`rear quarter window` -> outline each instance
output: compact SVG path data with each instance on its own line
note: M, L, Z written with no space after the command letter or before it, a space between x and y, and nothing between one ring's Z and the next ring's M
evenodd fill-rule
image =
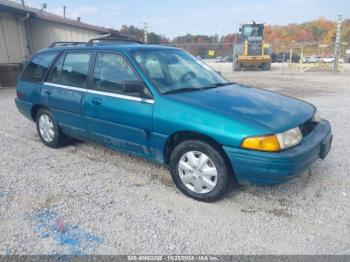
M49 67L58 54L58 52L48 52L46 53L42 53L36 54L28 64L24 70L22 74L21 79L22 81L33 82L41 82Z

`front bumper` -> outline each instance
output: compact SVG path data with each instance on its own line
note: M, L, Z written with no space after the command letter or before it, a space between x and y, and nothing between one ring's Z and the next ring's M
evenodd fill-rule
M225 146L223 147L231 162L235 175L236 179L239 184L247 184L268 185L279 184L292 178L300 174L309 168L317 159L325 157L330 148L332 140L331 127L329 122L323 119L314 129L310 134L306 136L300 144L294 147L281 152L275 153L263 152L229 147Z

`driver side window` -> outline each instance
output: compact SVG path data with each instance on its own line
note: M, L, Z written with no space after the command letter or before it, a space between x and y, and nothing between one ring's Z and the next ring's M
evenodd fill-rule
M93 75L93 87L95 90L114 93L123 93L123 81L137 81L139 80L136 74L132 69L126 60L120 55L112 53L98 53L96 57Z

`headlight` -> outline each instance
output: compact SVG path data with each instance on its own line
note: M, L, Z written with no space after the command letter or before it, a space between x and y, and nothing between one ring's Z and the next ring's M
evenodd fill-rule
M319 113L318 110L316 110L312 118L312 122L316 122L317 123L321 121L321 118Z
M285 132L272 135L265 136L251 137L245 138L241 146L242 148L261 151L273 152L277 152L284 149L291 147L300 143L303 137L299 127L296 127Z
M281 149L285 149L291 147L300 143L303 137L299 127L295 127L297 128L294 128L282 133L276 134L276 136L279 142Z

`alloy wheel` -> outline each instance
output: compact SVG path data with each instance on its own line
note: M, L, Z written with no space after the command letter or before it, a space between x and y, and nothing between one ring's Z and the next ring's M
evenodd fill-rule
M53 141L55 136L54 126L53 122L49 116L45 114L42 114L39 118L39 129L41 137L47 142L49 143Z

